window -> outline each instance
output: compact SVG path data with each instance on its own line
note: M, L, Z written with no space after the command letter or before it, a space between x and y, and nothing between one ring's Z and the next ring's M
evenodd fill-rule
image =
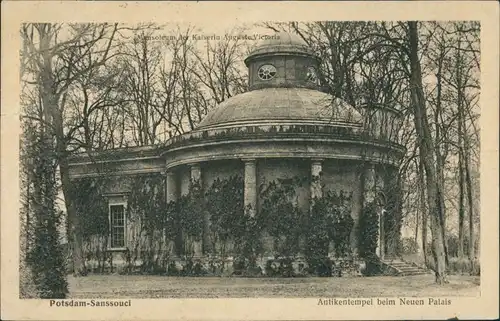
M110 240L111 248L121 248L125 247L125 205L110 205L109 209L110 211L110 228L111 236Z
M313 83L317 84L318 83L318 79L316 69L313 67L308 67L306 76L306 80Z
M258 73L258 77L263 80L269 80L275 77L275 76L277 72L276 68L272 65L267 64L269 65L264 65L259 68Z

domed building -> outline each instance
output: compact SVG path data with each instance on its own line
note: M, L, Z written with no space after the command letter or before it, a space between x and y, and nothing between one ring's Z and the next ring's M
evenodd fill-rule
M115 177L104 193L109 204L111 233L123 226L124 231L111 236L110 248L119 250L127 247L126 211L119 207L126 208L130 186L126 182L128 176L142 174L165 175L165 193L167 201L174 201L190 192L190 184L197 181L203 189L209 188L214 181L240 175L244 182L244 206L250 210L248 215L256 215L260 208L259 187L274 180L296 177L308 177L307 184L297 188L297 206L306 214L313 198L319 198L327 191L348 193L352 197L350 206L355 232L365 204L376 199L381 199L379 210L383 213L386 202L397 202L397 193L387 191L396 184L399 164L405 152L392 133L398 128L399 111L383 106L365 106L360 111L340 99L320 90L317 76L320 60L299 37L286 33L280 33L258 44L244 61L248 69L249 90L226 100L209 112L193 131L171 139L164 145L118 150L94 154L91 158L84 154L72 158L71 173L74 179L99 176L107 169L112 170ZM384 239L387 234L380 223L379 255L391 254L396 248ZM351 249L356 253L358 249L357 233L351 232ZM202 255L201 246L196 253ZM117 226L114 216L119 217Z

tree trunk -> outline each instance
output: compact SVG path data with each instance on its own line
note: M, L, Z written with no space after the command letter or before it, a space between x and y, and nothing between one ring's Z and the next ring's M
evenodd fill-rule
M419 223L420 214L420 210L418 207L416 212L415 227L415 232L414 241L418 246L418 234L420 222Z
M425 174L422 162L420 160L419 163L418 175L419 181L419 189L420 207L422 215L422 220L421 224L422 228L422 250L423 252L425 265L428 266L428 262L427 249L427 243L428 221L426 205L425 196Z
M446 264L449 265L447 240L445 236L446 218L444 198L444 175L445 157L441 151L440 145L442 142L442 138L440 124L441 107L442 85L442 77L441 73L442 69L442 58L443 60L442 52L438 62L437 83L437 90L435 118L435 147L436 163L437 181L439 185L439 189L441 192L439 196L439 199L441 211L440 218L441 222L441 226L443 230L442 234L444 238L443 243L444 243Z
M73 271L75 275L80 275L85 274L85 267L83 258L82 241L82 234L80 230L80 225L72 202L71 193L71 182L69 176L69 167L67 159L66 143L63 126L62 109L59 108L59 95L55 92L56 88L53 77L52 62L53 57L50 48L50 38L51 36L49 28L40 29L40 47L42 55L42 60L40 73L41 83L40 88L45 120L47 124L53 124L53 129L56 140L56 157L59 167L63 193L67 213L67 217L73 230L71 233L72 237L73 267ZM53 135L47 135L47 144L52 144Z
M417 21L408 22L409 49L409 53L411 73L410 82L411 98L414 111L414 121L418 140L420 155L420 159L423 163L426 175L427 198L430 217L431 221L432 243L432 250L435 263L435 271L436 283L441 284L447 282L446 273L446 258L444 242L442 213L440 197L441 193L436 170L434 156L435 152L426 113L425 100L422 85L421 67L418 55L418 40Z
M472 190L472 184L470 172L470 169L468 147L467 141L465 145L466 147L466 154L464 158L465 172L465 177L467 189L467 195L469 211L468 210L469 222L469 236L468 253L468 257L471 263L472 267L474 262L475 256L475 247L474 222L473 218L474 216Z
M462 96L461 68L460 70L461 62L460 51L461 43L459 37L457 46L458 48L456 57L457 71L457 94L458 124L458 145L459 187L459 192L458 235L459 233L458 255L460 258L464 258L464 220L465 212L464 195L465 191L464 166L464 116Z
M463 158L462 152L459 152L459 196L458 227L458 236L459 240L458 249L458 257L463 258L464 256L464 218L465 214L464 201L464 189L465 185L464 178L464 174L463 170L464 170L463 162L462 158ZM460 136L459 139L460 141Z
M25 236L25 243L26 241L25 248L25 258L26 258L29 252L30 246L29 247L30 241L30 213L31 193L30 189L31 181L31 171L32 171L31 167L28 167L27 174L27 182L26 203L26 218L25 229L26 227Z
M460 67L462 64L460 53L461 43L459 39L458 43L457 58L457 85L459 121L460 132L459 133L459 138L464 145L459 145L461 149L463 147L462 153L463 164L465 172L465 181L467 189L468 210L469 222L469 233L468 256L473 269L473 265L475 256L475 250L474 246L475 242L474 237L474 223L473 216L474 218L472 185L470 171L470 146L466 127L464 107L464 95L462 83L462 75Z
M83 253L83 238L78 215L72 201L71 188L71 183L69 175L69 168L65 153L65 147L63 143L60 143L58 138L57 146L58 152L58 158L63 194L67 213L67 217L70 222L72 240L73 270L74 276L81 276L86 274L86 270ZM62 125L60 129L62 133ZM64 150L60 151L62 147Z

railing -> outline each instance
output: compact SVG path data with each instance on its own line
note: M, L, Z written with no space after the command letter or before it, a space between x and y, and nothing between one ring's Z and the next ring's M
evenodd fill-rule
M183 146L187 146L202 142L212 142L237 139L248 138L305 138L313 136L317 138L334 138L361 141L379 142L392 145L395 147L401 147L397 144L396 139L389 139L382 135L378 135L372 130L369 131L360 126L346 125L342 124L334 125L329 124L321 125L260 125L244 126L232 128L216 129L210 129L190 132L173 138L166 142L164 146L168 149Z

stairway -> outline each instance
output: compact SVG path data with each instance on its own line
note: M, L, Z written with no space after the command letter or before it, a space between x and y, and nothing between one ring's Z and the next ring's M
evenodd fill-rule
M387 257L380 261L385 267L386 270L390 270L393 275L402 276L421 275L430 274L431 272L429 270L419 266L414 263L406 262L399 258L393 257Z

